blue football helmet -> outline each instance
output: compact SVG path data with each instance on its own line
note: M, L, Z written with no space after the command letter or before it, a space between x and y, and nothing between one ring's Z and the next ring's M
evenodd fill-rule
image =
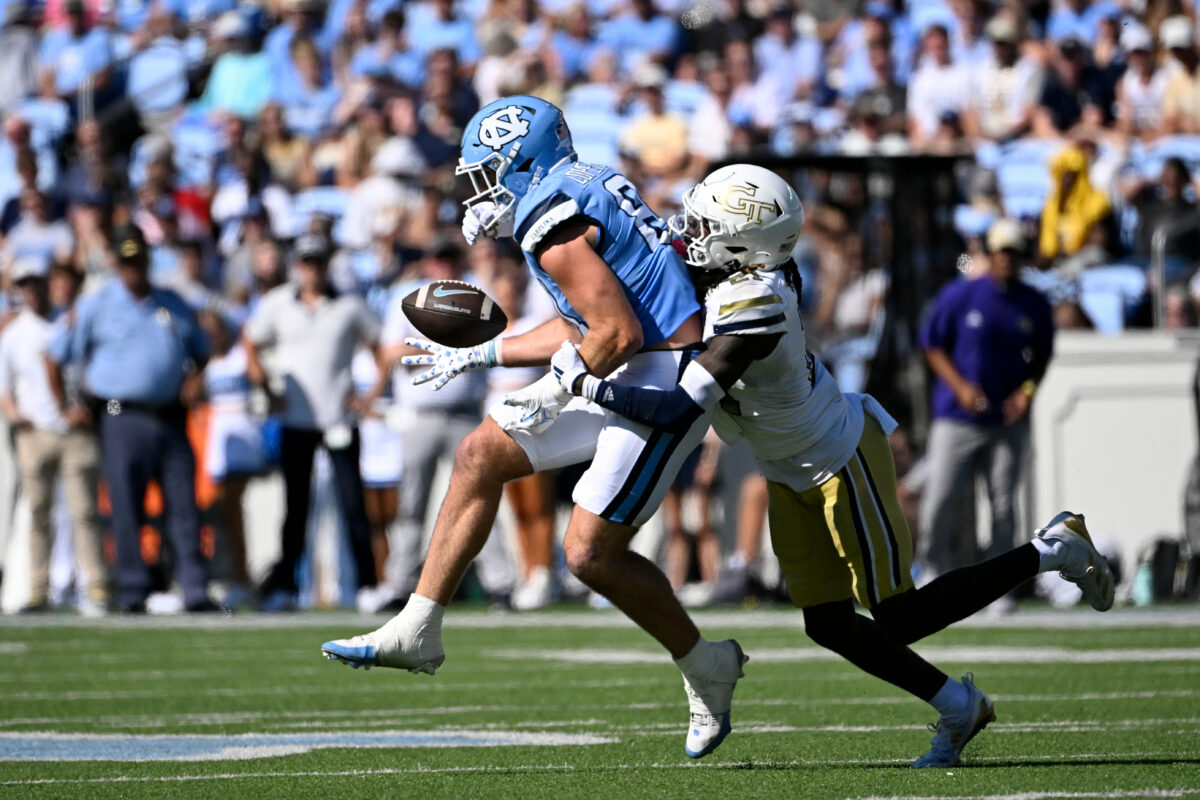
M455 174L470 176L475 194L465 201L467 208L486 200L495 203L494 213L481 231L487 235L494 235L501 222L510 220L517 203L534 184L561 162L573 162L577 160L570 133L560 109L541 98L522 96L502 97L483 107L467 124L463 134L460 160Z

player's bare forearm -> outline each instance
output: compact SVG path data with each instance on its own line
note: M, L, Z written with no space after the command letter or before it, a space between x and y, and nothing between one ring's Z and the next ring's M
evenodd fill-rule
M567 222L551 233L538 254L539 264L558 285L568 301L583 317L589 329L580 346L580 355L592 373L601 376L609 374L642 348L643 340L641 325L620 282L609 266L593 249L598 239L597 229L586 221Z
M561 318L556 318L520 335L504 338L497 341L497 351L500 362L503 366L539 366L548 364L552 355L566 339L578 343L582 340L579 332L571 325Z

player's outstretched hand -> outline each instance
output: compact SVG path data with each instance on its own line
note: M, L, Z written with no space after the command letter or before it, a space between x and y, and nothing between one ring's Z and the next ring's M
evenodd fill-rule
M575 344L568 340L563 343L551 359L552 374L556 376L564 390L573 394L580 394L574 384L582 376L588 374L588 370L581 357Z
M470 206L465 210L462 226L462 233L469 246L473 245L480 236L490 236L494 238L512 237L513 233L513 222L511 213L506 213L497 220L495 203L488 201L483 201Z
M507 420L501 424L504 430L526 430L536 433L543 431L549 426L572 398L571 394L564 390L553 373L544 376L533 384L505 395L504 404L521 410L522 414L518 417Z
M439 390L450 380L458 375L471 370L496 366L495 341L469 348L455 348L447 347L425 339L415 338L408 338L404 340L405 345L427 351L425 355L402 356L401 363L406 366L427 366L431 368L414 377L412 383L417 386L434 380L433 390Z

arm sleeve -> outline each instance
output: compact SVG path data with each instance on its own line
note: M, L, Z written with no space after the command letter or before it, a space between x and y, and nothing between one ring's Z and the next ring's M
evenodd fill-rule
M693 422L715 406L724 394L716 380L698 363L694 361L686 367L679 384L671 390L656 389L617 384L599 379L595 392L595 403L628 419L654 428L674 432L688 429Z

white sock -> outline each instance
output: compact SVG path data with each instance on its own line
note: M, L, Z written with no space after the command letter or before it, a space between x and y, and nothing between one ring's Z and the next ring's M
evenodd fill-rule
M945 683L929 702L939 714L943 716L955 714L965 708L969 700L969 692L962 683L952 678L948 677Z
M739 572L747 569L749 563L744 554L739 551L736 551L729 556L726 562L726 569L731 572Z
M1039 566L1039 572L1056 571L1062 567L1062 549L1059 543L1055 541L1048 541L1039 537L1035 537L1030 541L1040 555Z
M445 607L426 597L413 593L400 613L406 616L416 615L416 619L420 620L423 626L435 626L440 628L444 613Z
M694 675L700 677L705 677L714 673L719 665L719 655L720 649L716 643L710 642L701 637L693 648L684 656L674 660L678 667L686 675Z

